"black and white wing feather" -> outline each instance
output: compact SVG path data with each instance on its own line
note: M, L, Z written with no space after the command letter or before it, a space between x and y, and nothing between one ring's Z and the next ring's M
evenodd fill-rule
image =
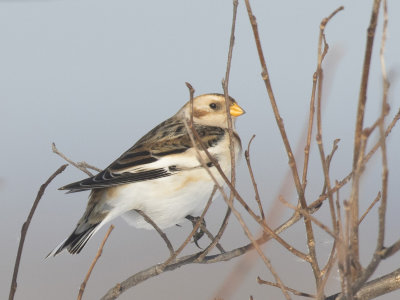
M124 184L156 179L163 177L170 176L177 172L188 169L184 166L175 164L170 160L164 158L178 154L181 154L193 147L191 140L184 124L180 121L173 117L160 124L144 136L132 147L123 154L103 171L92 177L61 187L60 190L69 190L69 193L114 186ZM203 143L207 148L212 147L220 141L225 134L225 130L219 127L195 125L195 129L199 134ZM161 163L165 160L165 164Z

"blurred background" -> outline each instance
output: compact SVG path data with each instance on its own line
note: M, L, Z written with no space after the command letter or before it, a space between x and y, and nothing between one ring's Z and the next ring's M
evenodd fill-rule
M149 130L176 112L190 97L184 81L192 83L197 93L222 92L221 81L225 73L232 14L232 2L227 0L177 1L35 0L0 0L0 134L1 138L0 183L1 218L0 299L7 297L22 224L25 220L40 186L64 161L50 150L52 141L65 154L75 161L85 161L103 169ZM333 140L340 137L339 148L332 162L331 180L341 180L351 171L354 128L366 35L373 1L270 1L252 0L251 4L256 17L276 99L292 146L297 152L298 166L302 166L304 142L303 133L308 116L313 74L317 60L317 45L320 21L342 4L346 7L327 25L326 34L330 49L324 64L323 121L325 152L330 151ZM51 183L40 203L29 229L21 262L16 299L74 299L81 283L106 231L107 225L91 240L80 255L72 256L67 253L44 260L45 256L73 230L86 205L88 193L63 194L57 187L85 178L85 174L69 166L66 171ZM239 0L236 36L229 87L230 93L248 113L238 119L237 128L245 148L252 135L256 135L251 150L251 156L263 203L269 215L274 215L273 224L277 225L292 213L287 209L271 208L280 193L291 203L297 203L291 180L285 181L288 170L287 158L260 75L261 70L244 2ZM239 269L244 279L237 282L230 279L219 295L227 299L248 299L250 294L256 299L282 299L279 289L257 285L256 278L273 279L259 258L251 267L241 257L231 261L210 265L189 265L149 280L122 295L119 299L209 299L214 297L234 270ZM134 273L165 260L169 254L165 245L156 232L136 229L117 219L112 233L86 287L84 299L98 299L110 288ZM389 99L391 107L389 121L400 106L399 72L400 68L400 1L389 1L389 23L386 62L391 84ZM286 285L307 292L314 291L312 272L309 267L272 241L264 249ZM400 128L396 127L388 139L389 179L389 201L387 227L387 245L399 238ZM372 125L380 112L382 88L379 54L382 20L381 13L377 33L370 75L365 126ZM365 209L378 193L381 173L379 152L362 178L361 211ZM312 146L307 195L308 201L316 200L322 188L323 176L316 144ZM376 246L376 207L361 228L362 256L365 265ZM248 242L238 222L231 216L230 226L221 243L227 249L232 249ZM239 192L255 207L254 194L244 158L237 169ZM215 200L206 218L209 229L216 233L227 208L220 198ZM302 223L284 233L286 239L305 251L307 246ZM177 248L191 229L190 223L165 231ZM330 240L320 231L317 246L322 264L329 254ZM376 275L394 270L400 263L399 254L381 265ZM336 270L326 289L332 293L339 290ZM330 221L325 204L316 216L329 225ZM398 299L400 292L394 292L379 299ZM184 253L198 251L191 243ZM349 199L346 188L341 194L342 199ZM208 242L205 237L199 244L205 248ZM257 234L257 227L250 222L251 227Z

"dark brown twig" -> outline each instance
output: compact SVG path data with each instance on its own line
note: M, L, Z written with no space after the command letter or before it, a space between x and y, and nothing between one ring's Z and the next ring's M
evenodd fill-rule
M111 232L114 228L114 225L110 225L110 226L102 242L94 259L93 260L91 265L80 287L78 295L77 300L81 300L87 283L94 268L98 260L102 254L103 248Z
M33 216L38 205L40 200L42 197L47 187L56 176L63 172L68 165L66 164L58 168L48 179L45 183L41 185L35 200L33 204L29 214L21 229L21 235L18 248L12 279L11 283L9 296L9 300L13 300L14 298L17 287L17 279L22 252L27 232Z

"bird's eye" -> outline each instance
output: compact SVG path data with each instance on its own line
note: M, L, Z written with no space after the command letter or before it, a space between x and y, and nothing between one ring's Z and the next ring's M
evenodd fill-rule
M217 108L217 104L216 103L212 103L209 105L211 109L216 109Z

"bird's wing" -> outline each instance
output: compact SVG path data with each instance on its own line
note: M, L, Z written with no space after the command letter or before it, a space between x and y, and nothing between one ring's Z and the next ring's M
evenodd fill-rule
M167 120L159 125L143 137L131 148L122 155L103 171L92 177L65 186L59 189L75 192L99 188L104 188L124 184L156 179L173 175L175 173L199 167L200 165L195 155L184 155L184 152L193 147L190 137L183 123L175 121ZM223 136L225 132L222 128L196 125L195 127L202 141L207 148L214 146Z

